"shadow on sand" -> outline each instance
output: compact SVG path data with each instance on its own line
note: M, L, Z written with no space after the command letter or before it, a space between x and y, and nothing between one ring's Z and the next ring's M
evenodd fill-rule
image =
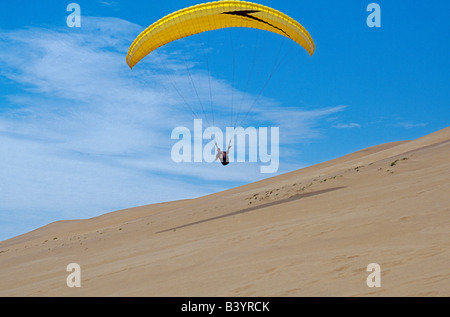
M183 225L171 228L156 232L157 233L161 233L179 229L199 224L219 219L249 212L259 209L268 207L293 201L308 197L314 196L334 191L345 188L346 187L336 187L332 188L294 195L288 198L273 201L263 204L250 207L222 215L209 218L190 223Z

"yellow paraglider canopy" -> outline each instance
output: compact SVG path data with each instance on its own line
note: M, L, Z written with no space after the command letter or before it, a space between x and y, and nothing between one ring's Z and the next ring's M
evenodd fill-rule
M305 48L310 55L314 54L315 47L314 43L310 35L307 31L300 23L283 13L268 7L250 2L240 1L219 1L201 4L189 7L170 14L151 25L140 34L134 41L129 49L126 60L131 69L143 58L154 50L170 42L192 35L212 30L231 27L243 27L260 29L276 33L291 39Z

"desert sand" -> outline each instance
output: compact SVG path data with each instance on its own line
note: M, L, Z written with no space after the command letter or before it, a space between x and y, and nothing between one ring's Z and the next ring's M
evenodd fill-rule
M415 140L390 143L368 148L334 160L240 187L195 199L156 204L114 212L86 220L60 221L0 243L0 296L279 296L450 296L450 127ZM81 266L81 288L68 288L66 266L74 262ZM381 270L381 287L369 288L365 281L370 273L366 269L369 263L379 263Z

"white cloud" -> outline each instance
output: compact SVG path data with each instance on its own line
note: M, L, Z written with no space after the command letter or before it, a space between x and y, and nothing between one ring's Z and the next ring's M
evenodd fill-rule
M168 178L162 173L152 173L151 162L163 162L168 160L170 131L182 117L175 112L170 111L174 98L161 91L161 85L150 76L129 69L125 62L124 54L129 44L126 40L134 37L140 27L119 19L93 18L85 17L82 30L74 31L68 28L51 30L38 28L0 32L0 56L1 74L17 84L24 90L19 94L7 96L8 104L2 104L0 126L0 179L1 194L0 213L19 218L26 214L49 218L48 222L66 218L87 217L122 208L162 201L200 196L212 192L212 188L203 188L199 186L185 186L185 180ZM185 188L180 193L172 188Z
M422 123L404 122L400 122L396 124L393 126L397 127L406 128L404 129L419 128L424 127L428 125L428 123Z
M340 123L338 124L333 125L333 128L342 129L361 128L361 125L357 123L352 123L344 124Z
M273 125L280 127L280 142L284 144L297 144L302 141L319 138L323 137L323 133L319 126L330 116L343 111L348 107L344 105L339 105L339 106L324 108L320 108L312 110L294 109L282 109L282 111L276 107L266 109L258 115L268 121L272 122Z
M119 5L117 1L107 1L99 0L98 2L103 5L109 6L116 7Z

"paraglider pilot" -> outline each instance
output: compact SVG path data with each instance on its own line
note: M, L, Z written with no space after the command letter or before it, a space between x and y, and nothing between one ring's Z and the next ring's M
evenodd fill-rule
M216 142L215 144L217 148L217 152L215 160L217 161L219 159L223 166L225 166L229 164L229 160L228 157L229 151L231 147L231 139L230 142L228 146L227 151L221 151Z

